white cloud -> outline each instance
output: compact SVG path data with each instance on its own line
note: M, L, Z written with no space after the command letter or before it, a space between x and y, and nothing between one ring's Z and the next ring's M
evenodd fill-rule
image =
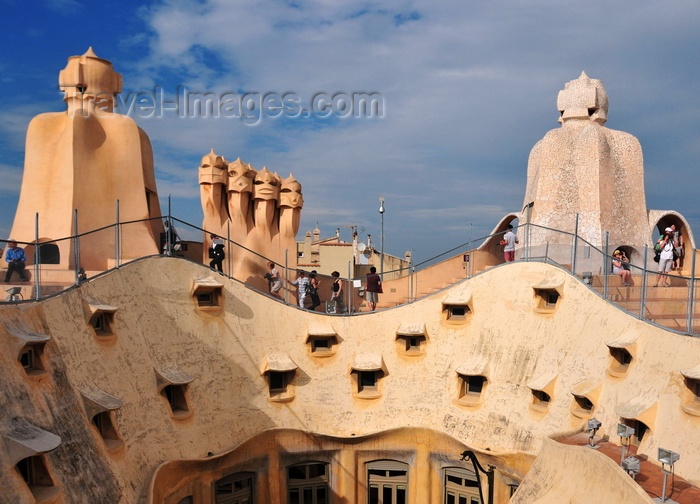
M112 61L124 77L126 90L147 91L157 85L172 95L179 84L194 90L218 92L295 92L307 101L317 92L379 92L385 100L385 118L314 121L264 117L257 126L248 126L235 119L186 119L167 114L161 119L137 119L153 141L160 194L184 199L187 208L198 205L197 169L200 158L212 148L231 159L239 157L260 169L263 165L286 176L291 170L303 185L306 204L302 217L302 231L313 228L318 220L324 234L349 224L362 225L376 237L379 226L376 201L381 193L387 197L387 241L393 254L413 247L428 255L464 240L469 226L475 232L489 232L505 213L522 206L529 149L549 130L557 127L556 96L564 84L585 70L590 77L602 79L611 100L608 126L638 135L644 148L648 180L668 180L666 169L683 176L671 181L679 210L687 215L695 206L700 108L695 96L700 71L694 63L700 38L695 22L700 16L700 2L683 0L668 5L647 0L575 4L544 0L529 2L430 2L424 0L383 3L365 1L299 0L295 2L163 0L138 10L147 29L119 34L122 48L147 48L135 61ZM16 150L23 143L21 122L35 109L2 110L0 126ZM663 192L657 183L647 187L648 207L658 207Z

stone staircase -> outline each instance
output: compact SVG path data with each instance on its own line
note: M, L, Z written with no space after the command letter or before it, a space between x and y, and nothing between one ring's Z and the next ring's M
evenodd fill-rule
M643 316L644 319L676 331L686 332L688 328L689 290L689 279L670 274L666 281L670 281L670 287L654 286L657 274L649 274L647 278L646 293ZM623 286L620 276L614 275L608 275L608 300L639 318L642 300L642 275L632 275L632 286ZM693 333L700 332L700 305L700 301L697 294L694 309ZM602 295L603 291L603 276L593 276L591 287Z
M434 293L451 286L465 279L465 277L453 277L448 281L433 285L419 285L419 287L415 293L414 300ZM380 294L377 309L389 308L395 306L407 303L409 300L408 296L392 297L385 294Z

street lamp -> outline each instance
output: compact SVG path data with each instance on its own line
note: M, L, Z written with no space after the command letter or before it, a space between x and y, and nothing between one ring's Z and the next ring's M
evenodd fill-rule
M379 201L380 203L379 212L381 216L381 242L380 265L380 277L383 282L384 258L384 214L385 210L384 203L385 201L383 196L380 196Z
M471 461L476 475L480 498L480 502L484 503L483 492L481 484L480 472L485 474L487 476L488 486L488 499L485 504L493 504L494 492L493 493L494 481L494 471L495 467L491 465L488 465L488 470L485 470L478 461L474 452L470 450L464 450L461 455L461 461L467 460L467 459Z

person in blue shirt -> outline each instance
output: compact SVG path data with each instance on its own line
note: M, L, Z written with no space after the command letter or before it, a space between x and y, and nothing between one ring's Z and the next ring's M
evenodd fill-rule
M17 242L11 239L8 243L8 247L5 255L5 259L8 264L7 272L4 279L5 283L9 283L13 272L16 271L22 281L28 281L24 271L25 267L26 257L24 250L17 247Z

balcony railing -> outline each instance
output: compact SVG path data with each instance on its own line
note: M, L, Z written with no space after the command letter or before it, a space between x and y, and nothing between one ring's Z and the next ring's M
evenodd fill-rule
M520 242L516 251L516 261L546 262L568 271L598 295L636 318L681 334L700 335L700 313L695 265L696 250L687 248L682 272L674 272L669 276L670 288L655 287L657 274L652 261L653 249L635 250L637 257L630 257L631 286L623 286L620 276L612 274L612 253L616 248L607 243L602 250L576 234L525 223L516 229ZM30 276L29 282L5 284L6 296L0 303L20 303L41 300L79 286L126 264L156 255L167 256L202 263L204 255L201 242L181 239L187 236L205 236L209 231L170 215L150 219L153 228L159 228L166 222L166 233L161 233L158 253L126 258L123 251L132 239L131 245L142 239L142 233L138 232L148 220L117 222L112 225L56 240L40 240L38 229L34 242L17 242L27 255L26 271ZM502 267L501 232L468 241L408 268L384 271L383 291L377 309L387 309L420 299L494 267ZM284 265L224 237L226 248L225 271L232 271L231 258L243 255L260 265L260 271L267 271L266 265L271 259L279 264L284 283L281 301L296 307L296 288L287 282L295 278L295 267L286 259ZM347 272L340 272L344 288L342 315L360 315L367 312L362 296L364 277L352 277L356 266L349 261ZM330 308L325 310L334 278L326 275L317 275L321 280L320 296L323 303L319 309L330 315L341 315ZM270 297L267 280L260 278L231 278L262 294ZM94 243L99 243L104 267L87 271L81 267L81 258L95 257ZM60 260L60 254L70 250L70 261ZM168 228L176 230L180 237L167 232ZM6 248L6 240L0 240L0 247Z

